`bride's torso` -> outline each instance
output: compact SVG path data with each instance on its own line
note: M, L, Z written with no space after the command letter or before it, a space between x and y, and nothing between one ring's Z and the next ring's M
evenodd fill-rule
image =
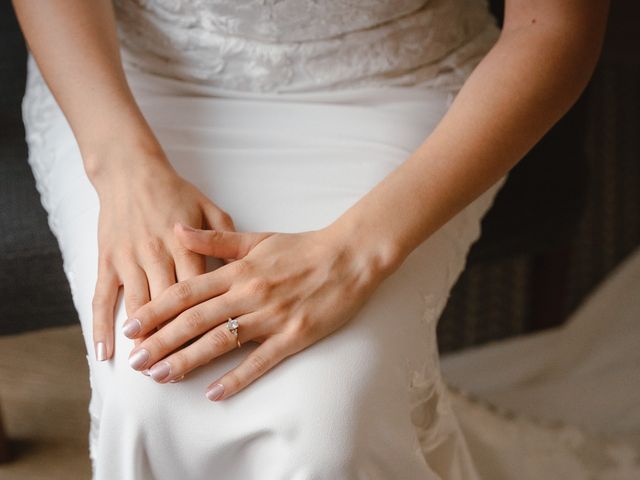
M499 31L483 0L114 0L124 65L167 77L211 85L225 89L260 92L285 92L312 91L365 86L396 85L417 85L457 91L477 63L497 39Z

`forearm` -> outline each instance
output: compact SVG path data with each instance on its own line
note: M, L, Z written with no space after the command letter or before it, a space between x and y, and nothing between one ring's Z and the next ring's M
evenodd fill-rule
M30 49L46 82L69 123L82 153L86 171L93 177L105 166L99 163L97 152L112 145L129 142L148 143L147 148L154 148L155 141L150 129L136 103L126 81L120 58L113 8L110 0L12 0L19 22Z
M383 270L393 271L409 253L468 204L478 197L513 167L544 134L573 104L588 82L599 55L606 17L606 9L601 8L604 18L580 27L581 18L548 20L521 15L522 19L505 26L500 38L466 81L450 108L436 128L409 158L355 204L334 223L350 237L358 238L360 247L371 252L372 260L380 264ZM361 239L372 239L369 246Z

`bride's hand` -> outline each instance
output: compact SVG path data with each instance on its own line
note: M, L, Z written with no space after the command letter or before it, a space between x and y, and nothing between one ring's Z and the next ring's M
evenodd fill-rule
M205 272L205 257L186 249L176 238L173 232L173 225L177 220L197 227L205 225L223 230L235 230L232 220L228 214L215 205L192 184L180 177L170 164L159 146L149 149L126 146L124 141L85 161L88 176L98 194L100 205L98 224L98 272L92 304L93 314L93 336L97 360L105 360L112 357L114 348L114 309L118 296L119 286L123 284L125 308L128 316L172 285ZM142 341L142 337L136 340L136 345Z
M138 371L149 368L152 378L162 383L175 379L237 347L235 337L227 327L228 316L239 321L238 338L242 344L251 340L260 343L240 365L212 383L206 393L211 401L226 398L242 389L287 357L318 341L343 325L356 313L378 284L390 271L380 254L371 255L356 238L345 239L345 235L330 228L299 233L191 231L176 224L175 231L177 238L192 251L220 258L234 257L238 259L212 271L175 284L137 311L126 323L139 326L138 333L129 338L153 332L129 355L131 366ZM167 320L172 320L156 332L151 331ZM199 336L194 342L184 345Z

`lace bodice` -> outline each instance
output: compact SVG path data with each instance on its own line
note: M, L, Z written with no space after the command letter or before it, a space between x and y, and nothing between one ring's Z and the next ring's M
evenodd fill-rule
M120 0L114 0L124 65L171 78L207 84L224 89L261 92L296 92L367 86L395 85L418 85L453 91L459 89L471 71L493 44L500 33L495 20L488 10L485 0Z

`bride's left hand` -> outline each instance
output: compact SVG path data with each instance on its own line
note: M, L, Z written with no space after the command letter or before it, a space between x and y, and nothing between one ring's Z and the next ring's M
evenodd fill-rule
M184 246L195 252L213 257L238 259L212 271L176 283L135 312L127 322L141 322L139 332L130 338L143 337L168 320L168 323L143 341L132 351L129 360L133 369L140 370L148 368L153 379L161 383L179 379L186 373L236 348L236 338L227 327L227 318L238 319L238 338L241 343L254 341L260 344L235 368L227 372L208 387L206 394L211 401L225 399L241 390L284 359L332 333L352 318L389 271L382 252L370 252L354 238L348 239L333 228L292 233L191 230L176 224L175 233Z

